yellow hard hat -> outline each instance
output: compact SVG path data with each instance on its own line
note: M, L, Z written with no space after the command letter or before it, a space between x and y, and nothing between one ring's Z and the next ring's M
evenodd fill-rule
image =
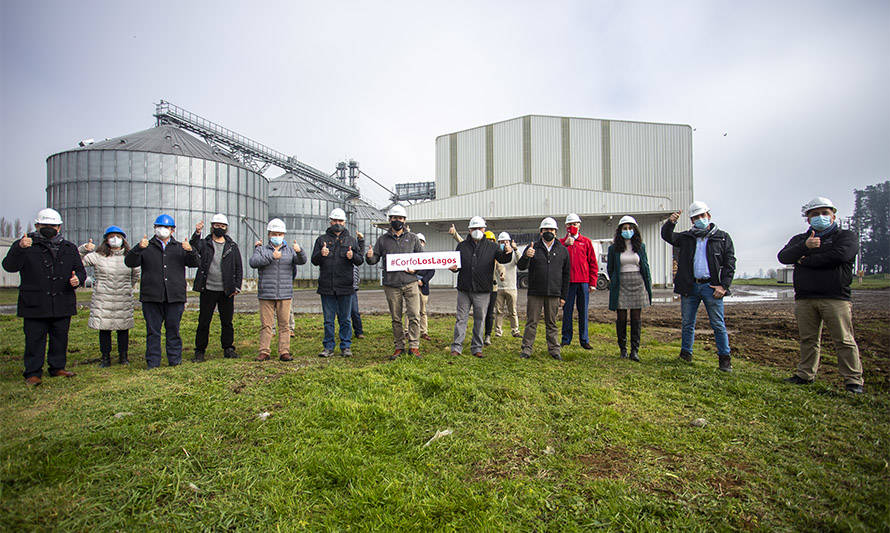
M492 231L488 230L484 233L485 238L493 241L496 239L495 235Z

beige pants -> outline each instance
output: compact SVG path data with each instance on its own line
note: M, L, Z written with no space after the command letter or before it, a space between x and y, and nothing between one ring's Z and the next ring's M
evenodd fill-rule
M515 334L519 332L519 324L517 310L517 289L499 289L497 293L496 304L495 327L495 333L498 337L502 335L502 327L503 319L505 314L509 317L511 325L511 331Z
M290 354L290 331L289 320L291 316L291 300L269 300L259 299L259 305L261 328L259 338L259 353L267 355L270 354L270 345L274 333L276 322L278 327L278 355Z
M551 356L560 354L559 331L557 324L557 318L560 307L559 296L547 297L528 295L527 300L527 321L522 339L521 348L522 353L531 355L538 323L543 315L544 319L548 352Z
M836 299L800 299L795 302L795 313L799 328L800 342L800 360L795 374L808 381L815 378L820 361L821 335L823 324L827 327L837 349L838 372L843 378L846 384L863 384L862 370L858 347L854 339L852 323L852 302Z
M421 293L420 296L419 319L419 328L420 335L428 335L428 323L427 306L429 295L425 295Z
M417 283L410 283L400 287L383 286L391 316L394 342L395 348L404 350L406 337L402 322L403 312L407 314L408 324L407 338L410 349L419 348L419 326L420 291Z

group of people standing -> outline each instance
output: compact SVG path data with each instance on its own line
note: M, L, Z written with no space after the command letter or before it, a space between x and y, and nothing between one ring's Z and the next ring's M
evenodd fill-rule
M214 214L209 234L203 237L204 222L199 222L189 240L176 241L174 218L164 214L155 219L153 237L144 236L131 248L124 230L116 226L107 227L99 246L90 241L78 247L61 237L62 220L58 212L44 208L35 219L35 231L14 242L2 263L5 270L21 274L18 310L25 331L24 376L27 384L40 385L46 358L51 376L75 376L65 368L70 317L76 313L75 289L86 281L84 265L94 267L96 279L88 326L99 331L100 367L111 365L112 330L116 333L120 364L128 364L129 330L134 327L133 296L137 281L146 327L146 364L150 370L161 365L161 328L165 330L167 363L174 367L183 361L179 327L186 301L186 267L198 268L192 288L201 295L193 361L204 362L212 316L218 309L224 358L236 358L233 321L235 296L241 291L243 272L240 249L229 235L226 215ZM466 239L451 227L461 265L450 267L457 275L457 306L450 352L453 357L462 354L471 310L474 322L469 351L480 359L493 334L501 337L504 316L509 318L512 336L522 338L519 357L531 358L538 324L543 317L548 355L562 361L560 349L573 341L573 313L577 310L580 347L591 350L588 328L589 294L595 290L599 267L594 243L580 232L581 217L569 213L562 238L555 218L542 219L538 237L521 250L506 231L495 237L481 216L471 218ZM333 209L327 231L316 239L309 257L298 243L287 243L285 222L275 218L267 224L267 242L257 239L248 265L257 270L260 325L258 361L269 360L277 325L278 359L289 362L293 315L291 309L297 266L310 261L319 268L318 288L325 322L321 357L332 357L339 343L340 356L350 357L353 336L363 337L357 298L359 265L386 263L386 255L423 252L426 238L409 230L405 208L395 204L388 212L389 229L367 248L362 233L350 234L343 209ZM839 366L849 392L862 392L862 369L852 330L850 285L858 241L852 232L837 227L835 206L826 198L815 198L801 210L810 225L808 232L793 237L778 255L781 262L794 265L796 312L801 338L801 361L790 383L811 384L818 369L821 325L826 324L839 346ZM729 294L735 271L735 254L731 236L716 226L705 202L695 201L688 210L692 229L674 232L682 212L672 213L661 228L661 237L678 251L673 291L681 296L682 332L680 358L691 363L697 311L703 302L714 333L720 371L732 372L731 350L724 320L723 297ZM616 338L620 357L640 362L641 311L652 303L652 284L645 244L636 220L630 215L620 218L607 253L610 310L615 311ZM430 340L425 314L433 270L390 271L383 268L382 283L391 317L394 348L390 360L406 354L420 357L420 340ZM517 270L528 270L527 321L521 334L517 311ZM556 323L561 308L564 317L561 332ZM628 321L630 326L630 350L626 349Z

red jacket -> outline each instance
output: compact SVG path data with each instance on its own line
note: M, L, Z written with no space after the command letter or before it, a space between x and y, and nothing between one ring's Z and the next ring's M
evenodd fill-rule
M592 241L579 233L574 238L574 243L570 245L566 245L567 236L559 240L566 247L570 255L571 263L571 268L570 283L589 283L591 287L595 287L598 276L598 264L595 250Z

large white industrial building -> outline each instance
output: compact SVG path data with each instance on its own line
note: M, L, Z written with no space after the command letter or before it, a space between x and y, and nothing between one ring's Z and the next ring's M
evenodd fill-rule
M541 218L554 216L560 224L560 236L564 236L564 218L569 213L578 213L582 219L581 233L592 239L612 239L618 218L626 214L633 215L638 221L647 250L654 284L666 284L671 282L672 250L659 236L660 226L670 213L687 207L693 199L692 152L692 129L687 125L530 115L440 136L436 140L436 200L407 206L411 230L426 234L428 251L454 249L455 243L447 232L452 222L463 235L470 217L477 215L485 217L491 230L522 234L537 233ZM452 285L455 275L442 271L433 280L433 284Z

